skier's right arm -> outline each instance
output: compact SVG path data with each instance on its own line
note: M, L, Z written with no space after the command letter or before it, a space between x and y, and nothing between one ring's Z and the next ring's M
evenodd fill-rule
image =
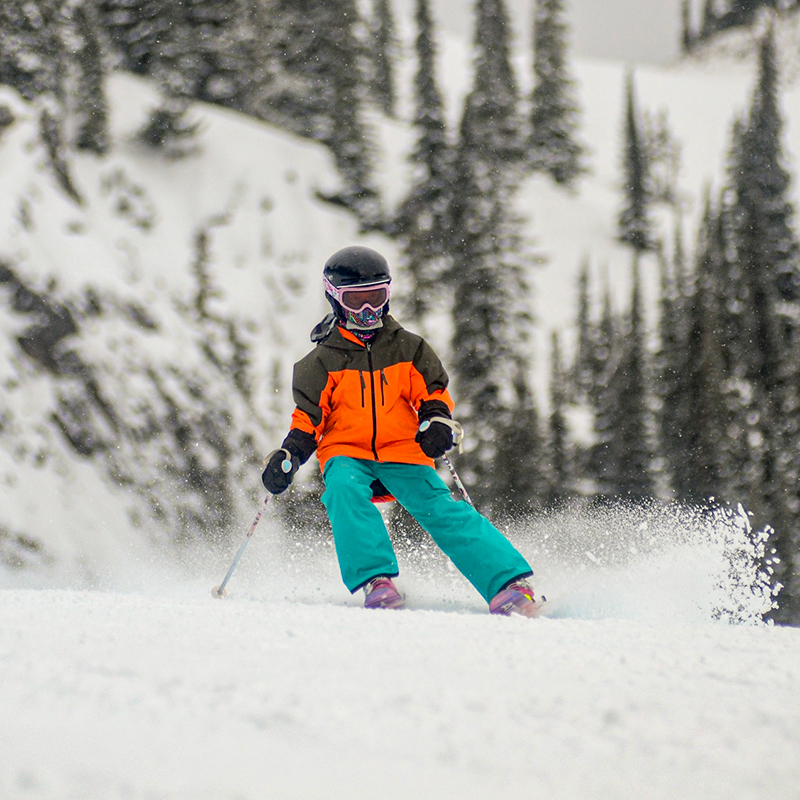
M291 427L280 448L269 455L265 462L265 469L262 475L262 481L267 490L274 494L279 494L287 489L299 467L309 459L316 449L318 434L322 429L329 410L326 388L328 384L328 372L313 353L295 365L293 376L293 398L297 406L292 415Z
M279 494L286 490L292 482L294 475L302 464L308 460L316 448L316 440L314 436L298 429L292 428L283 441L281 447L270 454L265 461L265 468L262 474L262 481L266 489L273 494Z

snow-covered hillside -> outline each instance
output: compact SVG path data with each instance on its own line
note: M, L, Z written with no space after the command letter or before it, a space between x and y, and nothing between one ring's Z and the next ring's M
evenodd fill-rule
M148 538L161 542L199 535L218 536L254 499L260 460L281 434L289 414L291 366L308 347L308 331L325 312L318 281L319 266L330 252L357 236L357 223L346 213L315 199L315 192L337 188L336 174L324 149L225 111L198 108L194 115L202 130L196 153L175 161L142 149L133 138L157 98L145 83L119 75L111 83L114 150L107 158L71 157L72 179L84 201L77 205L57 187L36 134L36 111L5 89L2 98L17 118L0 140L0 324L2 397L0 404L0 562L37 564L47 572L90 580L147 546Z
M175 162L144 150L133 139L157 99L147 84L119 74L110 84L113 149L107 158L71 155L72 178L84 201L79 206L58 189L36 136L35 110L4 89L0 98L17 119L0 137L0 254L5 276L0 284L0 367L4 390L0 405L0 558L88 579L149 542L230 534L256 501L258 463L283 434L291 403L288 390L291 365L307 348L307 332L325 310L318 283L320 266L334 249L356 240L381 248L396 265L396 247L381 236L362 237L351 215L316 199L316 190L334 190L338 181L326 150L230 112L201 106L192 111L201 128L197 151ZM631 256L614 238L619 205L623 64L579 61L573 65L591 171L572 194L537 176L524 185L519 206L530 221L528 237L545 262L532 274L532 309L538 320L534 381L543 406L547 403L548 348L552 329L571 344L579 264L588 259L596 287L608 280L622 309L628 302ZM680 211L687 246L691 246L706 187L721 183L733 118L746 107L755 76L753 60L704 58L671 67L638 69L634 75L641 107L653 114L664 111L681 148ZM388 209L402 197L408 177L406 157L414 138L408 124L373 115L379 183ZM469 42L451 36L442 38L439 78L447 93L447 116L455 126L472 74ZM403 115L410 118L413 28L409 2L401 3ZM800 153L800 89L788 84L783 96L789 154ZM531 84L528 30L516 26L517 66L522 89ZM651 305L656 295L658 264L650 257L642 266ZM447 361L446 326L432 326L428 333ZM665 232L676 225L676 210L663 208Z
M341 587L330 540L285 531L273 509L262 520L222 603L211 598L261 500L259 460L278 443L288 422L290 365L308 349L308 331L326 310L318 276L328 254L353 241L375 246L397 265L396 246L378 235L362 236L353 217L315 197L338 186L332 162L324 148L229 112L200 106L192 112L201 129L196 152L172 161L142 149L133 138L156 99L148 84L117 74L110 85L113 150L103 159L72 154L70 166L80 205L59 190L36 135L35 110L4 88L0 98L16 118L0 137L0 799L15 800L394 797L399 798L694 798L799 800L800 790L800 632L761 624L771 599L744 516L676 508L575 510L551 515L506 531L536 569L536 587L551 600L546 619L492 619L470 587L431 546L401 551L401 578L409 611L370 614ZM524 185L520 205L531 221L528 235L544 261L532 276L538 342L535 366L538 392L546 399L547 342L556 329L570 342L579 267L588 258L595 282L609 281L620 308L628 301L631 257L614 239L620 177L623 63L574 63L591 172L571 195L537 176ZM691 246L706 187L722 181L732 121L746 106L756 74L752 59L704 56L670 67L635 70L639 105L655 114L663 109L682 148L679 192L685 242ZM374 117L379 183L388 208L403 196L413 135L407 123ZM448 118L455 123L471 74L469 43L450 37L442 42L440 80L447 92ZM800 154L800 87L788 82L782 97L788 154ZM412 72L410 2L402 0L405 92ZM643 262L651 307L656 295L657 263ZM521 86L530 85L528 55L517 59ZM445 325L429 333L447 360ZM661 221L669 231L677 215L665 207Z

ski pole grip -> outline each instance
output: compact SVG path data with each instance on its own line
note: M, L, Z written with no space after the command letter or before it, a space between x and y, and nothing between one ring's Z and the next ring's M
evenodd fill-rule
M420 424L419 430L423 432L428 429L433 422L439 422L449 427L452 432L453 442L458 448L460 454L463 450L463 443L464 433L462 425L456 421L444 416L435 416L427 419Z
M293 470L292 453L285 448L278 448L267 455L264 460L264 466L266 467L272 459L275 454L279 453L283 453L285 456L281 463L281 468L284 473L288 474Z

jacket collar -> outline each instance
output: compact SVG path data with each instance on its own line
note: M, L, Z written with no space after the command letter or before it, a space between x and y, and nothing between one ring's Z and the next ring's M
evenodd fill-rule
M338 324L334 315L329 314L313 330L311 336L312 342L326 346L342 349L364 348L366 344L353 334ZM381 338L385 337L387 333L392 333L402 328L400 325L390 314L383 318L383 325L378 331L373 341L374 342Z

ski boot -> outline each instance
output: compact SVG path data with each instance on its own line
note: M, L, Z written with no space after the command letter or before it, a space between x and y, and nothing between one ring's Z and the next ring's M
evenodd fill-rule
M490 614L509 616L513 614L519 614L528 617L538 616L546 599L542 597L538 602L535 597L533 588L525 578L519 578L512 581L493 597L490 603Z
M381 608L396 609L403 608L404 604L403 598L397 590L389 576L377 576L366 583L363 587L365 594L365 600L364 607L369 609L376 608Z

